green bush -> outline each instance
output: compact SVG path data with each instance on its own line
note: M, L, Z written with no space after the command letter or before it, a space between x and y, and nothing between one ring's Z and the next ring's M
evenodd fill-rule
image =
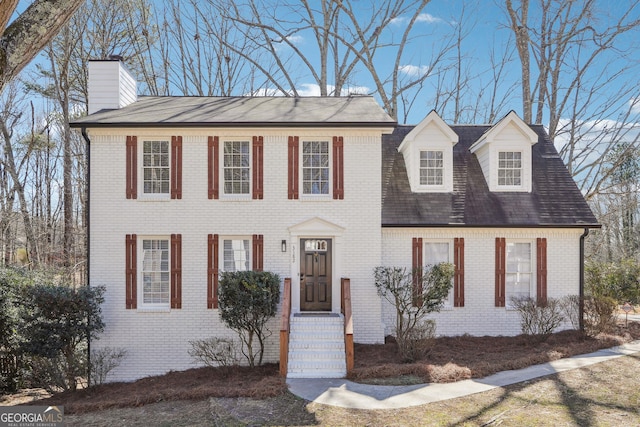
M78 351L86 342L89 337L95 339L104 328L100 306L103 301L104 287L84 287L76 288L46 284L36 284L21 288L20 300L23 311L22 317L24 338L22 344L22 351L33 356L62 362L66 380L54 384L63 389L76 390L79 378L87 375L86 352Z
M280 297L280 280L278 275L270 272L241 271L237 272L224 272L220 273L219 290L219 308L221 318L228 327L238 333L241 341L241 351L252 368L256 364L261 365L263 360L265 339L272 334L266 327L266 323L276 315L278 302ZM258 349L254 348L256 339L258 343Z
M613 263L590 262L586 264L585 273L585 288L587 295L596 296L604 296L612 298L620 303L627 302L634 304L640 303L640 264L635 260L628 259Z

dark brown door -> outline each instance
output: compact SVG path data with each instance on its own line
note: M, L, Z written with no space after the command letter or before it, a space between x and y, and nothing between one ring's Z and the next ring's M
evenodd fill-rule
M331 264L331 239L301 239L300 244L300 281L301 311L331 311L331 279L332 275Z

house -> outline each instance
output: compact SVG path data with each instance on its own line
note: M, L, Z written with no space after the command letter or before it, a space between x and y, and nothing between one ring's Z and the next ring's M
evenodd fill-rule
M91 61L89 68L89 115L71 124L82 131L87 143L90 162L89 218L90 284L107 286L103 314L107 329L93 347L119 347L127 349L127 360L113 372L112 380L127 380L195 366L188 353L189 341L215 336L232 338L236 335L222 324L217 309L218 271L253 269L277 272L283 280L283 291L290 288L290 331L283 356L277 336L280 318L268 324L273 334L264 353L267 361L286 360L288 377L342 376L346 373L343 300L349 288L352 316L347 323L356 343L381 343L393 329L393 310L381 301L372 282L376 265L413 266L448 260L456 265L455 284L444 310L434 316L439 334L509 335L519 333L519 316L508 307L510 295L530 295L542 298L580 293L583 239L588 229L598 224L541 126L528 126L512 112L494 126L449 126L433 111L418 126L398 126L371 97L313 98L271 97L137 97L135 81L119 60Z

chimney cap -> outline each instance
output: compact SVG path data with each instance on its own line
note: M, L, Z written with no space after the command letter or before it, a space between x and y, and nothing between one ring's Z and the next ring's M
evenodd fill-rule
M112 54L108 56L109 61L110 60L119 61L123 61L123 56L121 55L116 54Z

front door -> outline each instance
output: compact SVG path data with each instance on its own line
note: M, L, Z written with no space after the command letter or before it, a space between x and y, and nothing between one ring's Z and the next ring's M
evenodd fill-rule
M301 311L331 311L331 282L332 274L331 263L332 259L331 250L331 239L300 239L300 305Z

